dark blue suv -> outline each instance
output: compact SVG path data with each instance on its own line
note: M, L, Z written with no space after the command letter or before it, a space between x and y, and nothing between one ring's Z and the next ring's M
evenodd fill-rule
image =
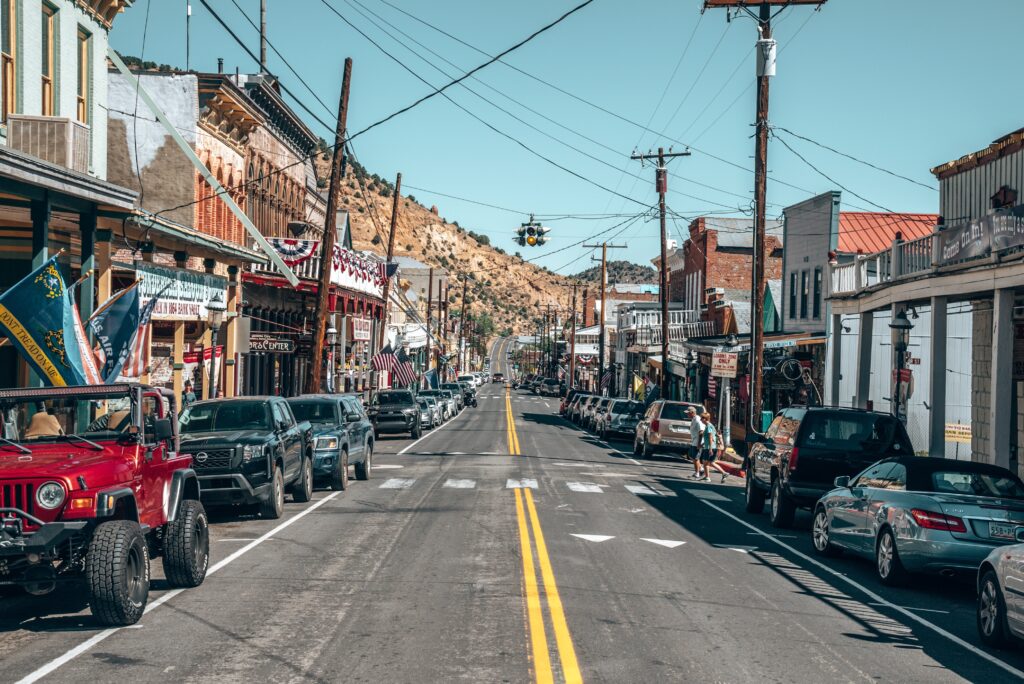
M333 490L344 490L348 487L350 465L354 466L355 475L358 480L369 480L371 471L374 440L373 427L357 395L320 394L316 395L305 395L288 399L292 412L301 420L309 421L312 425L314 450L313 465L314 482L328 482Z

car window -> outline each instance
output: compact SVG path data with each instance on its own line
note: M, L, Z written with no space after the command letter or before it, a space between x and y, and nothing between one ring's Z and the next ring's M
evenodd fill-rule
M886 488L887 476L892 469L894 464L891 462L883 462L872 465L860 475L856 479L852 486L858 487L879 488Z
M157 395L149 394L145 394L142 400L142 407L144 438L144 444L151 444L155 442L154 421L162 416L163 412L163 408L160 399Z
M861 413L846 411L809 411L804 419L798 446L816 448L838 450L852 450L870 454L896 453L909 455L913 453L907 434L901 423L893 416L865 412Z
M272 412L275 426L282 425L286 425L290 422L286 417L281 404L276 402L271 404Z
M774 440L775 436L777 433L784 418L783 412L779 412L773 420L765 434L766 439Z
M408 404L414 402L413 394L408 391L386 391L378 393L376 403L383 405L388 404Z
M289 402L296 420L301 421L308 421L312 423L332 423L336 421L335 408L335 403L328 401L293 401Z
M645 415L645 419L649 420L654 418L657 414L657 410L660 402L653 402L648 408Z
M932 491L959 494L1007 498L1024 499L1024 484L1007 471L1004 475L992 472L982 472L958 471L950 469L933 472L931 476Z
M241 401L233 400L228 401L194 404L185 409L179 419L182 430L188 432L223 431L245 429L271 429L270 420L271 413L265 401Z
M776 430L772 438L775 444L779 446L792 446L795 442L795 436L800 424L800 419L796 417L789 411L784 411L776 419L778 423Z
M906 490L907 480L907 470L906 466L900 463L894 463L892 469L886 476L885 489L894 490Z

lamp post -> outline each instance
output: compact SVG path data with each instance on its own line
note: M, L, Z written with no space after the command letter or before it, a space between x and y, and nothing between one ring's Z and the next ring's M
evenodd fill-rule
M337 345L337 340L338 330L334 327L330 325L325 332L327 339L329 351L328 353L327 376L326 382L327 386L327 391L332 394L335 390L335 352Z
M210 386L209 398L216 398L217 384L217 376L216 355L218 333L224 321L226 310L226 305L220 292L218 292L206 303L207 313L207 322L211 330L211 353Z
M691 403L696 403L697 387L697 369L699 357L695 350L690 349L687 354L686 358L689 371L689 387L688 398Z
M905 422L904 411L906 407L901 406L901 394L906 354L909 346L910 332L914 326L908 318L904 309L895 315L889 325L893 333L893 346L896 354L895 363L895 379L892 403L894 408L893 412L897 419Z
M721 378L723 389L722 435L725 448L731 447L731 378L724 377ZM735 333L731 333L727 336L726 343L729 353L734 353L733 351L738 343L738 339Z

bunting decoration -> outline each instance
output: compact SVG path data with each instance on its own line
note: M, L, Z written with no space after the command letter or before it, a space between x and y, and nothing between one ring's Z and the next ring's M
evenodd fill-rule
M320 241L281 238L269 238L268 240L271 245L278 253L286 265L290 267L294 267L304 262L318 252Z

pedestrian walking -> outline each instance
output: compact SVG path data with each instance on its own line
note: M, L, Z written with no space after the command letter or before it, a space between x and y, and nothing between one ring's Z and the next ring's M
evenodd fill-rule
M703 447L700 458L703 469L703 476L701 480L706 481L710 480L710 470L713 468L721 474L721 483L727 479L728 474L717 462L718 457L724 446L720 433L711 421L710 413L705 412L702 416L705 426L703 434Z
M694 473L691 478L696 479L702 476L702 470L700 458L703 433L705 427L701 417L697 412L695 407L691 406L686 409L686 414L690 419L690 433L691 441L689 449L689 455L694 465Z
M193 390L191 381L186 380L184 384L182 399L182 410L197 400L196 395Z

